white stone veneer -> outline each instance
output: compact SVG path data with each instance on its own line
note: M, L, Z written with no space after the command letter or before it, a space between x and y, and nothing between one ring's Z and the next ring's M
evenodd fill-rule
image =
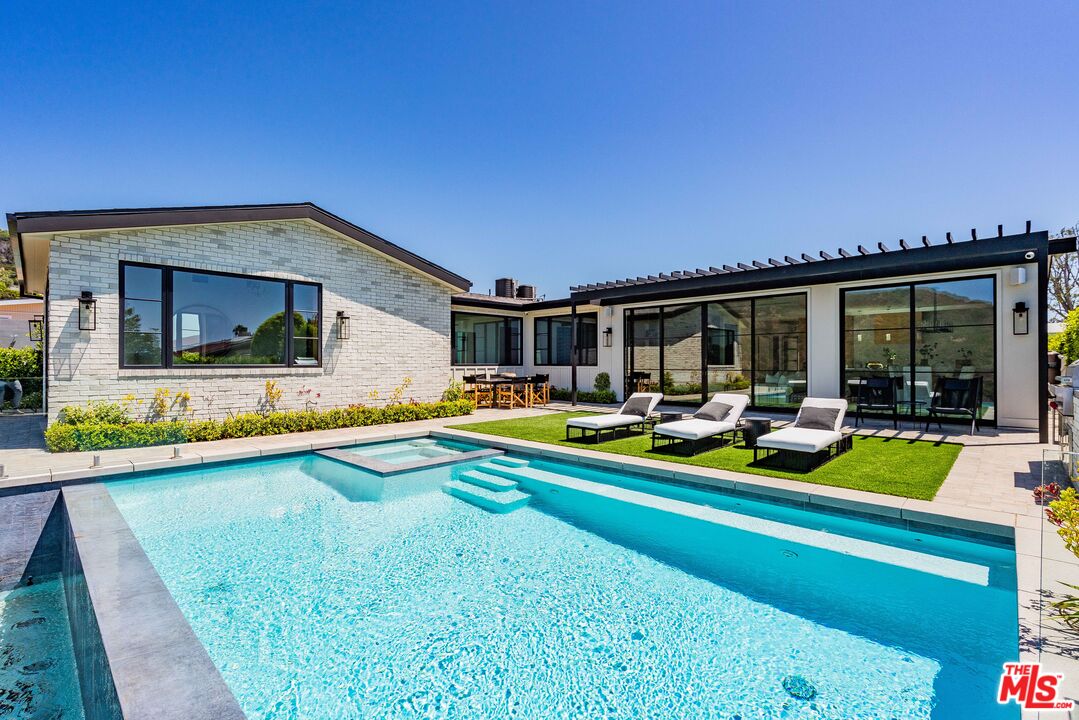
M450 380L450 287L309 221L282 221L159 228L57 235L52 241L49 274L47 386L50 422L64 406L94 400L118 401L130 393L143 400L138 412L145 413L156 387L191 393L192 417L207 418L256 409L263 400L266 380L273 378L284 392L278 408L302 408L305 404L298 391L306 387L320 409L357 403L381 405L406 375L414 381L404 397L424 401L438 400ZM125 260L323 283L322 368L259 368L229 367L158 369L124 369L119 367L119 262ZM97 302L97 330L78 330L77 299L83 290L91 290ZM351 316L350 340L337 340L333 322L339 309Z

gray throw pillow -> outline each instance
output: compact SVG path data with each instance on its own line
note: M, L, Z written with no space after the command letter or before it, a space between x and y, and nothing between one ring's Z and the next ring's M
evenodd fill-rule
M650 398L644 397L631 397L625 404L620 414L629 415L636 415L642 417L646 417L649 410Z
M722 421L733 407L732 405L725 403L711 400L694 413L694 417L700 419L716 422Z
M800 412L794 427L809 429L815 429L833 431L835 430L835 424L840 411L838 408L828 408L809 406L804 406Z

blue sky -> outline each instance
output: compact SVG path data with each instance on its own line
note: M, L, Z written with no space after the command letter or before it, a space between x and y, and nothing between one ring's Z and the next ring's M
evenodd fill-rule
M7 3L0 85L7 103L0 124L5 171L0 177L0 211L167 205L257 203L309 200L472 279L481 293L506 273L537 285L549 297L564 296L569 285L634 275L920 237L1020 229L1025 219L1050 230L1079 222L1079 68L1075 61L1079 3L1016 3L407 3L110 3Z

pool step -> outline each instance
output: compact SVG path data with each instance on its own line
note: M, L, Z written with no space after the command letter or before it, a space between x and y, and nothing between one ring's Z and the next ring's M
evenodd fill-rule
M531 496L518 490L494 491L490 490L458 480L451 480L442 485L443 491L452 496L494 513L507 513L526 505Z
M504 492L517 489L518 482L503 477L483 472L479 470L470 470L462 473L458 479L463 482L497 492Z
M408 442L408 445L416 447L422 447L435 445L437 444L437 440L430 438L419 438Z
M474 469L490 475L494 475L515 482L519 482L522 478L517 474L522 471L527 471L531 469L528 465L522 465L508 466L504 464L494 462L497 458L491 458Z
M498 456L490 459L489 462L508 467L516 468L521 467L525 467L529 464L527 460L505 456Z

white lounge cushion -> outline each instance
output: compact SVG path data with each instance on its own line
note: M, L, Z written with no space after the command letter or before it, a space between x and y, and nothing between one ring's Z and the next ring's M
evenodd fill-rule
M812 453L820 451L841 440L843 435L839 432L835 431L787 427L759 437L755 443L760 447L778 450L786 450L805 453Z
M626 402L636 398L647 398L648 403L646 416L641 416L634 414L622 414L625 404L620 409L617 413L568 419L567 426L594 430L602 430L642 423L648 414L651 415L662 398L662 393L633 393Z
M598 430L608 429L642 423L645 419L636 415L602 414L602 415L574 418L567 420L567 426L587 429Z
M722 421L717 422L694 418L660 424L655 426L654 432L659 435L681 439L692 440L698 440L734 430L736 426L734 422Z

